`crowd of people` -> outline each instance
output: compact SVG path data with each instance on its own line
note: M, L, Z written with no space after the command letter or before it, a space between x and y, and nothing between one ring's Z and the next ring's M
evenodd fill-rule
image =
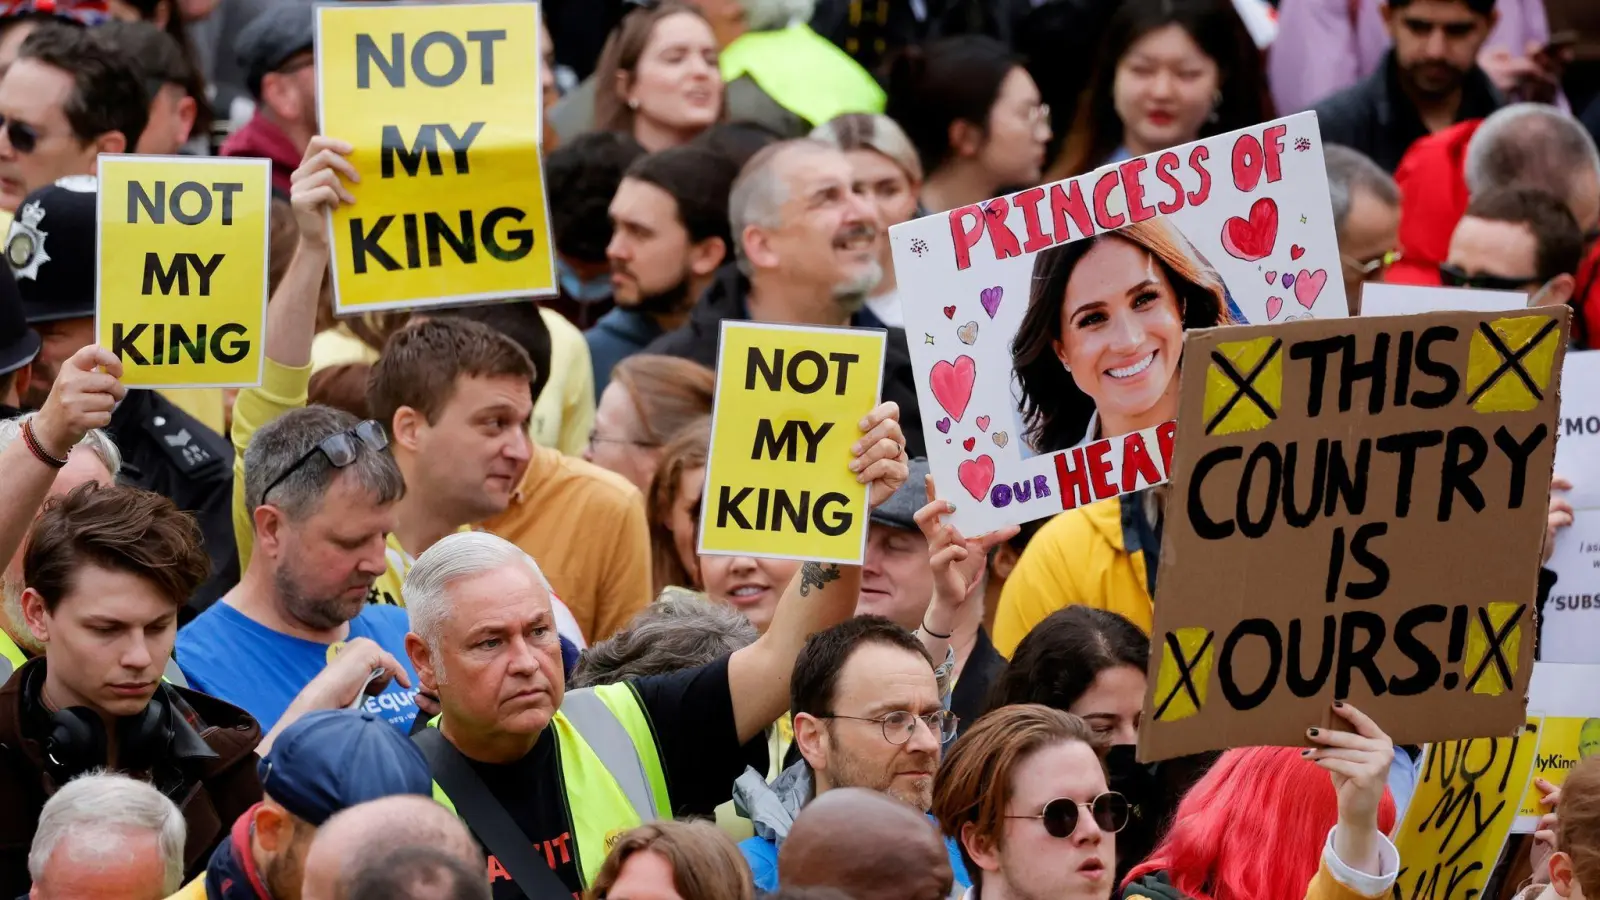
M1426 748L1394 745L1381 722L1340 701L1298 747L1245 747L1147 765L1137 763L1166 487L976 537L958 532L930 474L903 307L891 257L889 226L1307 109L1317 110L1349 312L1372 281L1508 290L1572 308L1576 346L1600 349L1600 29L1591 0L553 0L541 3L543 161L559 293L510 302L335 317L327 217L355 201L353 146L319 128L314 6L306 0L23 0L0 9L0 210L10 221L0 286L0 848L0 896L140 900L363 900L381 898L688 900L1346 899L1388 897L1404 862L1390 838L1411 799ZM271 160L270 280L260 384L240 390L127 388L121 360L95 342L97 155L107 153L261 157ZM719 332L725 320L879 329L888 334L880 404L860 419L848 471L871 496L863 565L699 553ZM1499 897L1600 898L1600 757L1570 772L1536 838L1508 847ZM1595 473L1563 472L1554 482L1544 552L1574 514L1558 490ZM1071 382L1047 348L1040 391Z

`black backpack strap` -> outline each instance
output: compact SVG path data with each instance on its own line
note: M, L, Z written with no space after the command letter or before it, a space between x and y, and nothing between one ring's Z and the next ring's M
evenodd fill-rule
M572 892L534 849L532 842L515 823L502 804L494 797L463 755L441 735L437 728L425 728L413 738L429 763L434 780L455 806L459 815L512 877L527 900L571 900Z

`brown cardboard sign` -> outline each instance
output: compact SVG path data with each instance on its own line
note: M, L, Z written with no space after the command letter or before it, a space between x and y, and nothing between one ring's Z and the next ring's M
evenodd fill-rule
M1234 746L1303 744L1307 727L1329 726L1331 701L1348 700L1368 713L1400 744L1513 734L1522 725L1535 636L1534 605L1554 453L1560 372L1568 337L1568 309L1557 307L1497 313L1451 312L1210 329L1187 332L1171 490L1166 507L1140 758L1148 761Z

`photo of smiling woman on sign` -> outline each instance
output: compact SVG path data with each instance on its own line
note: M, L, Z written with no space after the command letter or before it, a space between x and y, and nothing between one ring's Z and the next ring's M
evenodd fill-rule
M1167 218L1157 218L1047 250L1035 257L1027 310L1013 340L1015 384L1025 444L1037 454L1072 447L1094 440L1157 426L1177 416L1179 371L1184 330L1239 323L1219 275Z

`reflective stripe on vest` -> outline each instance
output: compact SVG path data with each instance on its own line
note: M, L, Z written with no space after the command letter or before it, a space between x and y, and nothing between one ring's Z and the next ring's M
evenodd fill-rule
M556 731L565 804L572 820L572 832L582 884L586 889L598 872L616 835L667 814L672 808L659 755L647 715L630 686L624 683L568 691L550 726ZM456 807L435 781L433 798L454 812ZM428 725L437 728L437 716Z
M0 683L4 683L15 670L27 662L28 658L17 643L4 630L0 630ZM185 688L189 687L187 680L174 660L169 659L162 678L172 685Z

